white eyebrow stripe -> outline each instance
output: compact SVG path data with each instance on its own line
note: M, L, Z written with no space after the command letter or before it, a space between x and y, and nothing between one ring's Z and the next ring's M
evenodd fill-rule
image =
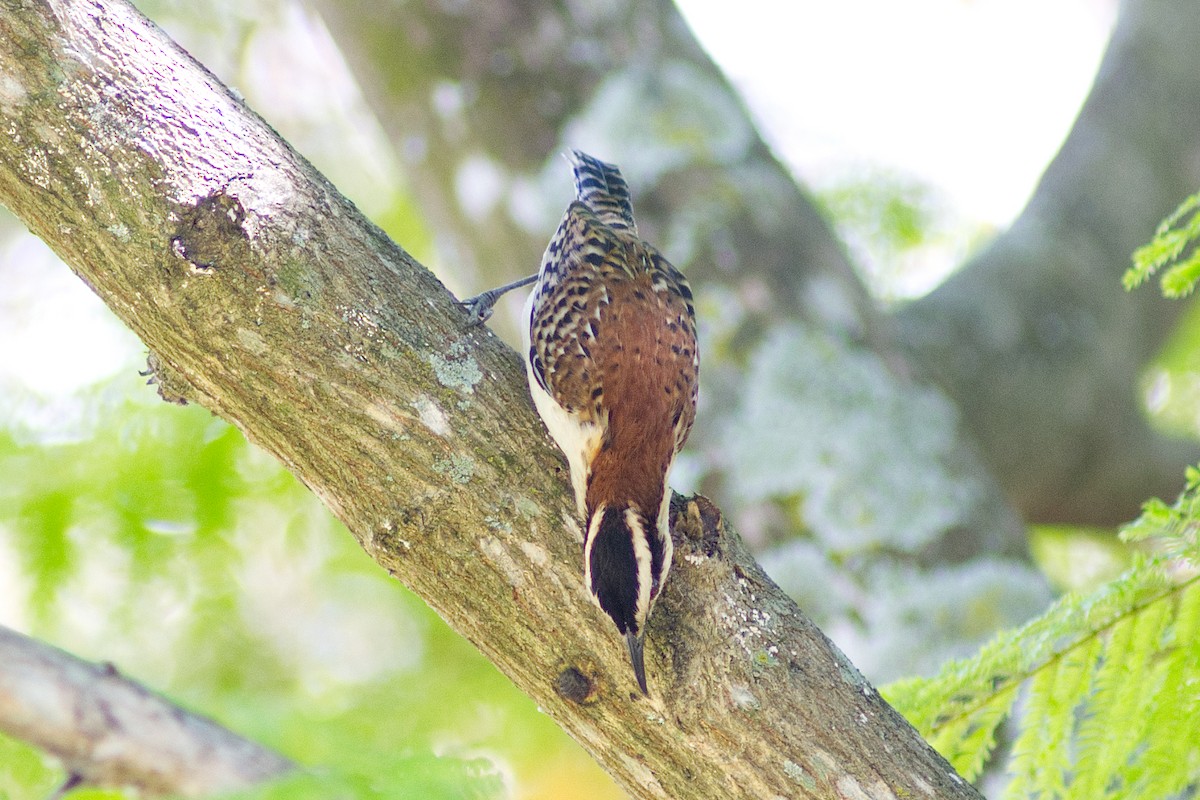
M644 625L649 612L652 580L651 570L652 560L649 542L641 514L632 506L625 510L625 522L631 533L637 571L638 592L636 610L636 620L639 634L644 631Z
M607 510L607 504L601 503L596 509L591 518L585 535L584 552L584 581L594 602L599 603L598 597L591 589L592 584L591 571L591 553L600 525Z

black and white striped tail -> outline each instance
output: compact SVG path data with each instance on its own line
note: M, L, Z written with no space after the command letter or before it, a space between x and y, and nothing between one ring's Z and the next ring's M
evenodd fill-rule
M573 167L577 199L588 207L610 227L626 229L636 233L636 224L634 220L630 192L627 183L616 166L602 161L578 150L570 150L566 155Z

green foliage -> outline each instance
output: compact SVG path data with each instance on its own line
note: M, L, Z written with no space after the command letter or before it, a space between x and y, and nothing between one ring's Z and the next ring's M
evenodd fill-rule
M1092 592L1067 594L1038 618L1019 629L1002 634L973 657L946 665L938 677L900 681L884 689L885 695L968 780L978 778L992 754L998 729L1023 696L1007 771L1011 778L1006 798L1164 798L1180 792L1200 780L1200 755L1193 746L1200 738L1200 552L1195 532L1200 521L1200 470L1189 469L1187 489L1173 506L1159 501L1148 502L1140 519L1123 531L1123 538L1146 549L1124 574Z
M37 751L28 745L0 734L0 800L9 800L27 795L11 793L19 788L23 792L28 789L30 796L48 797L56 785L56 780L45 763L45 758Z
M1124 273L1123 280L1126 290L1139 286L1161 269L1166 268L1161 278L1161 286L1164 297L1177 298L1190 294L1200 277L1200 248L1195 247L1200 235L1200 192L1188 198L1169 216L1159 226L1152 240L1134 252L1133 259L1134 265Z
M1195 438L1198 434L1195 410L1200 402L1200 384L1195 379L1200 367L1200 350L1196 346L1200 336L1200 308L1193 304L1179 311L1179 320L1165 345L1143 377L1142 391L1155 426L1175 434ZM1191 294L1200 275L1200 192L1189 197L1159 225L1152 240L1133 253L1133 265L1122 276L1127 291L1137 287L1165 268L1160 281L1163 295L1169 298L1180 298Z
M817 199L855 256L867 285L880 299L891 300L911 292L904 287L912 278L906 257L936 243L938 210L931 188L909 177L882 170L874 170L865 174L849 176L820 192Z
M502 783L489 762L483 760L461 763L428 755L399 761L400 769L394 769L385 774L367 777L338 775L327 772L303 772L241 792L220 795L220 800L387 800L405 797L431 797L449 800L483 800L501 795Z
M832 218L865 231L868 236L894 250L902 250L924 244L932 229L934 216L932 190L916 180L888 172L878 170L855 180L849 180L822 192L819 198Z
M1130 566L1132 555L1128 546L1115 538L1111 531L1084 526L1062 525L1035 525L1028 531L1029 549L1039 569L1059 592L1074 591L1090 591L1116 578Z
M923 295L939 283L952 266L958 264L992 233L983 227L959 218L933 187L911 176L890 170L873 168L851 171L818 191L817 200L849 249L868 289L880 300L888 303Z

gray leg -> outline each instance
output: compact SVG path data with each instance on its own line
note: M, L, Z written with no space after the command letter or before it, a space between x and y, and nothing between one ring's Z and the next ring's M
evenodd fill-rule
M492 316L494 305L502 295L511 290L531 284L538 279L537 273L482 293L475 296L459 302L469 314L469 325L474 326L483 324Z

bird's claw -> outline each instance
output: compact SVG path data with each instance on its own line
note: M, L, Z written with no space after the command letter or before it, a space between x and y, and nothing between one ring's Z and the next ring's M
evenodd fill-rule
M495 291L488 291L462 301L458 304L468 312L468 323L470 327L476 327L484 324L492 317L495 304L499 296Z
M491 318L495 305L499 298L511 290L532 284L538 279L540 273L535 273L510 283L484 292L459 303L469 314L469 326L476 326L481 325Z

